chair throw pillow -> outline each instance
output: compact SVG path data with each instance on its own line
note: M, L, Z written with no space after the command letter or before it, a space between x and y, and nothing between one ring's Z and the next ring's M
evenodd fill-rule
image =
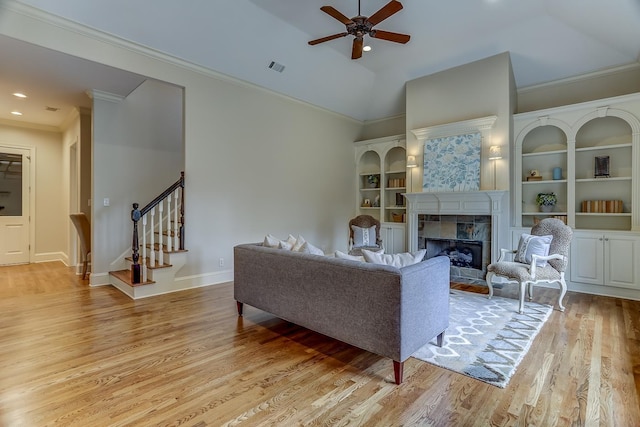
M376 240L376 227L375 225L368 228L359 227L352 224L353 236L353 248L366 247L373 247L378 246Z
M522 263L529 264L532 262L532 255L535 254L541 256L548 256L550 245L553 238L553 235L540 236L532 235L525 233L523 233L520 238L517 251L514 257L514 261ZM545 267L548 261L544 260L539 260L535 263L539 267Z
M412 253L389 254L385 254L364 249L362 251L365 261L371 263L389 265L400 268L418 263L422 261L426 253L426 249L422 249Z

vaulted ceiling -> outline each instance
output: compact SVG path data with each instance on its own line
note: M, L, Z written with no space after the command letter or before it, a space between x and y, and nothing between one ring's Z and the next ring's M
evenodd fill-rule
M344 25L319 9L324 5L330 5L349 18L358 15L358 0L200 0L180 1L158 0L67 0L60 2L45 0L21 0L26 4L153 49L359 120L374 120L404 113L404 86L406 81L508 51L511 57L516 84L520 88L620 66L638 63L640 56L640 0L400 0L404 8L377 25L377 29L410 34L412 39L405 45L367 37L364 42L373 48L357 60L350 59L353 37L349 36L312 46L307 41L344 31ZM389 0L361 0L361 15L369 16L385 5ZM285 67L281 73L267 67L273 61ZM4 82L11 77L2 66L0 77ZM103 87L109 78L109 73L101 73ZM114 71L113 78L122 79L122 75Z

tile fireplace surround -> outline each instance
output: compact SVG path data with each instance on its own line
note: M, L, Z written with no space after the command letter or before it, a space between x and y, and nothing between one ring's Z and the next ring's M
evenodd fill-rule
M496 261L500 253L500 248L511 248L511 240L509 236L508 213L508 191L473 191L470 192L406 193L407 205L407 219L408 247L409 251L416 251L419 246L419 239L424 238L419 235L419 215L458 216L486 216L490 218L490 262ZM483 280L486 272L484 270L474 274ZM452 275L458 275L459 271L452 267ZM482 264L488 264L488 259Z

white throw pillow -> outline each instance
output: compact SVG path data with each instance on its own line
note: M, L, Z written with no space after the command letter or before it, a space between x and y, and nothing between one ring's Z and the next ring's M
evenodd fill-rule
M314 246L308 242L303 243L303 244L298 252L324 256L324 252L321 249Z
M363 249L362 253L366 262L378 264L391 265L395 267L400 268L418 263L422 261L426 253L426 249L422 249L412 253L386 254Z
M273 248L277 248L279 247L280 239L277 238L270 234L266 235L263 242L263 246Z
M280 241L278 247L279 249L290 250L292 249L292 244L287 241Z
M335 251L335 257L339 259L345 259L350 260L363 262L365 261L364 256L360 255L361 256L351 255L339 251Z
M364 228L352 225L353 235L353 247L367 247L378 246L376 242L376 227L375 225L368 228Z
M298 235L297 239L295 241L291 250L294 251L298 252L302 246L306 241L301 235Z
M553 237L552 235L540 236L531 235L526 233L522 233L520 238L517 251L514 257L514 261L527 264L531 263L533 254L543 256L547 256L549 253L550 244ZM536 264L538 267L542 267L546 266L547 262L546 260L538 260Z

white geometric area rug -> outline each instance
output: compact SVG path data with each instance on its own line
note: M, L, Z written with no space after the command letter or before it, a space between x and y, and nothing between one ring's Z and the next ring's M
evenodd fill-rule
M525 302L524 314L518 314L518 300L494 296L489 300L486 295L456 290L450 290L450 324L446 331L443 347L437 347L434 339L411 356L421 360L471 377L504 389L533 342L535 337L552 312L553 307L532 302Z

